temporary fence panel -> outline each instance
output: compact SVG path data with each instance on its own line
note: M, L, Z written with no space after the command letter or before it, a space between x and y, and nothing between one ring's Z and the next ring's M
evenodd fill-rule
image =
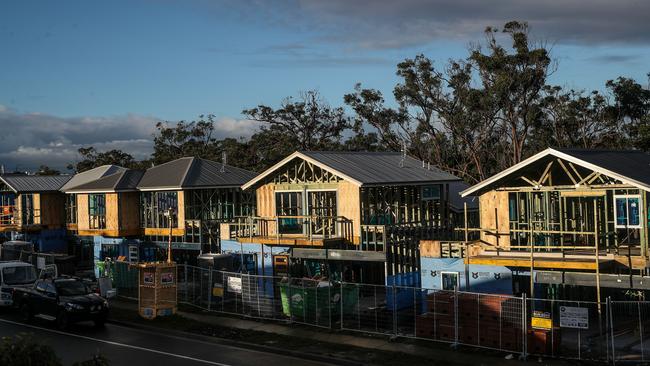
M383 334L394 334L396 328L394 315L397 314L388 306L389 302L388 299L393 297L394 292L391 292L391 288L380 285L373 285L350 283L340 283L340 307L337 312L340 317L340 325L341 329Z
M650 357L650 301L605 301L600 304L595 302L536 299L503 295L427 289L415 287L347 283L233 273L179 264L178 271L178 302L209 311L270 320L277 320L327 328L421 339L499 350L516 354L586 360L646 362ZM116 262L114 275L118 296L137 299L137 274L124 263Z
M609 313L608 333L610 354L610 360L617 362L626 361L645 362L650 360L650 321L650 302L630 301L609 301L610 310Z
M605 303L599 305L595 302L535 299L527 299L527 352L532 355L536 355L574 359L595 360L602 360L607 359L607 338L606 329L607 311Z

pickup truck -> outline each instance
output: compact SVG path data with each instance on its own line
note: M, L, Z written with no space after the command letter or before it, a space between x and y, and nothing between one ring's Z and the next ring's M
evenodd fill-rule
M89 288L81 279L68 277L62 277L53 279L44 279L36 281L31 289L15 289L14 294L14 301L20 311L24 321L29 322L35 317L56 322L58 329L65 329L72 323L83 321L93 321L97 327L103 326L107 318L109 307L108 302L96 293L91 292Z

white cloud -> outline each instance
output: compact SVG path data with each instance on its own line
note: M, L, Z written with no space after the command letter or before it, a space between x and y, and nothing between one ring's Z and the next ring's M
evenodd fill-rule
M244 119L236 119L228 117L224 117L216 121L215 126L215 130L217 138L232 137L238 138L239 137L243 137L248 138L257 130L260 125L260 122Z
M66 118L40 113L18 113L1 105L0 106L0 128L3 132L0 136L0 162L8 170L33 170L42 164L59 169L64 169L68 164L79 160L78 149L82 147L94 146L99 152L114 149L120 149L132 155L137 159L147 159L153 150L153 135L155 131L155 122L162 120L154 117L129 114L121 116L101 117L76 117ZM249 137L257 127L257 123L249 120L239 120L225 117L215 121L215 138L232 137Z

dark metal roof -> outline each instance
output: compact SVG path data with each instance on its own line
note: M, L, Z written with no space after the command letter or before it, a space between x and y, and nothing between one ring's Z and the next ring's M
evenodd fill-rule
M172 161L147 169L142 178L137 186L138 189L148 190L163 189L186 189L206 187L213 187L240 186L257 175L255 173L244 169L238 168L220 163L205 159L193 157L185 157Z
M76 180L78 184L74 185L70 184L66 185L63 190L68 193L83 192L108 192L131 191L136 190L137 185L144 172L140 170L136 170L115 166L103 166L89 171L78 174L80 177Z
M556 149L556 150L605 169L637 181L650 185L650 154L642 151L628 150L598 150L594 149L590 150L584 149Z
M563 149L548 148L463 191L462 196L478 194L502 185L511 184L521 176L521 172L537 172L541 174L549 162L557 158L571 162L579 169L598 172L644 190L650 191L650 154L641 151L629 150ZM566 182L563 184L575 184L575 182ZM558 184L555 179L553 183Z
M115 187L116 190L133 190L137 189L137 186L141 179L144 174L144 170L137 170L131 169L124 172L121 179Z
M421 183L443 181L456 181L461 179L458 177L408 156L403 158L401 153L393 152L336 152L306 151L301 153L312 159L365 185L390 184Z
M463 212L465 203L467 204L467 209L471 211L471 210L475 210L479 209L478 198L472 196L468 197L461 197L460 192L464 191L470 187L468 184L463 181L458 181L454 182L449 182L449 199L451 208L457 212Z
M63 175L42 176L36 175L7 174L0 176L0 179L11 189L18 193L43 192L47 192L58 191L67 181L71 179L71 176Z

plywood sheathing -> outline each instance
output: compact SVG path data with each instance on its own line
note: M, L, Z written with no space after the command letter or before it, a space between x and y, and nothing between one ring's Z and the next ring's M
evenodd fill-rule
M479 197L480 217L480 224L482 229L481 236L482 241L491 245L506 249L510 247L509 218L508 192L502 191L490 191L483 194Z
M347 219L352 220L353 242L356 244L360 242L360 225L361 221L360 204L360 190L357 185L344 181L340 181L338 184L337 211L337 215L344 217Z

